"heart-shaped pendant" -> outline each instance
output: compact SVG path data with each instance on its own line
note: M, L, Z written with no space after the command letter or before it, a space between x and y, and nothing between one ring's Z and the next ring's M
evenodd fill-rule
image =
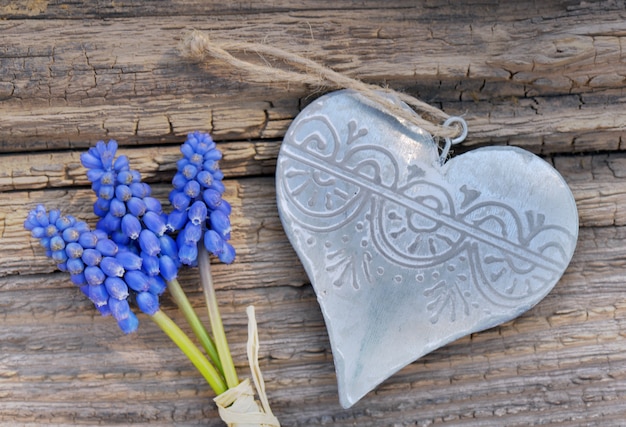
M300 112L286 134L279 155L276 175L277 203L283 226L313 285L327 325L337 374L340 402L346 409L391 375L422 356L462 336L496 326L523 313L544 298L563 274L574 252L578 231L578 216L574 198L562 177L547 162L524 150L512 147L478 148L441 164L438 146L428 133L367 105L356 91L337 91L320 98Z

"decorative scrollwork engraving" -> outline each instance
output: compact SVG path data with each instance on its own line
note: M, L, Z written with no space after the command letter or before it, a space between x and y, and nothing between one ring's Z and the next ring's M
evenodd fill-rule
M536 304L551 290L567 266L575 248L579 223L574 199L565 182L550 165L526 151L512 147L482 147L446 161L448 144L441 150L428 133L372 107L355 92L341 91L324 96L307 106L288 129L279 154L276 177L277 203L283 226L311 281L327 324L342 400L353 403L402 366L453 340L512 319Z
M430 268L442 276L424 290L423 295L432 300L428 305L436 322L443 310L449 310L451 319L456 319L477 305L480 297L496 305L515 305L526 299L531 299L561 273L567 264L575 237L566 229L556 224L547 224L545 214L533 209L521 213L504 201L486 198L482 190L463 183L451 183L431 172L427 173L429 165L416 161L407 165L401 170L398 154L367 139L368 128L353 118L338 129L330 117L323 114L315 114L302 119L291 131L295 137L284 146L281 159L284 171L282 190L289 213L300 226L312 231L328 233L344 230L347 224L359 223L361 228L353 230L364 243L345 247L324 247L326 263L325 270L332 285L339 287L346 282L356 291L375 282L375 271L393 268L402 270L401 277L416 268ZM460 256L467 261L462 291L457 273L451 276L445 267Z

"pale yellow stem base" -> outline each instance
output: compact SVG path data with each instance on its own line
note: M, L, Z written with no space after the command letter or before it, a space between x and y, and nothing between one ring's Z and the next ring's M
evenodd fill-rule
M248 316L248 331L247 354L252 377L261 403L255 401L254 392L250 380L246 379L236 386L217 396L214 400L217 405L221 419L230 427L281 427L279 422L272 412L265 391L265 385L258 362L258 333L255 315L254 306L249 306L246 311Z

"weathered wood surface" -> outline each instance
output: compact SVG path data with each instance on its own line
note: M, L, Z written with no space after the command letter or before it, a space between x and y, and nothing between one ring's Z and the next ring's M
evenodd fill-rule
M138 335L123 336L107 317L102 319L61 272L57 272L20 226L27 211L38 203L59 207L88 220L93 199L79 162L79 152L100 139L115 138L160 196L166 195L184 133L196 129L211 131L225 153L223 164L235 228L233 240L240 256L233 266L214 265L214 274L224 320L238 366L245 374L246 304L257 306L261 344L261 363L273 409L285 426L572 425L616 426L626 424L626 338L622 329L626 321L626 155L621 151L626 124L626 7L623 1L586 3L576 1L508 2L387 1L341 2L323 0L258 2L168 1L140 2L26 0L0 3L0 311L0 424L7 425L219 425L210 390L188 362L145 317ZM331 353L321 314L306 276L283 233L276 210L272 175L282 136L296 112L320 93L320 89L261 83L218 63L206 70L176 56L176 45L182 28L207 29L214 38L261 41L297 51L348 74L413 94L454 114L465 114L472 133L460 151L484 144L511 144L525 147L552 162L570 184L579 208L581 228L577 251L565 275L544 301L516 320L447 345L405 368L348 411L339 408ZM181 278L195 307L204 307L194 270ZM178 320L182 320L167 297L163 307Z

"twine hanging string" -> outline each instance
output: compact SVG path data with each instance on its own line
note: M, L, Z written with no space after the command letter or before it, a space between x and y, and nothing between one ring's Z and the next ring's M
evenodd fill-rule
M203 32L193 30L184 34L180 46L180 51L183 56L205 63L210 58L218 59L236 68L243 70L255 79L270 83L277 82L323 86L335 89L351 89L359 92L369 105L385 113L418 126L436 137L453 138L459 136L462 131L456 126L444 126L440 124L451 117L439 109L411 96L375 85L369 84L337 72L316 62L290 52L264 44L243 42L214 42ZM300 70L286 70L259 63L250 62L237 58L230 53L231 52L254 52L260 55L283 61ZM389 99L383 93L391 93L408 105L430 117L428 120L400 106Z

